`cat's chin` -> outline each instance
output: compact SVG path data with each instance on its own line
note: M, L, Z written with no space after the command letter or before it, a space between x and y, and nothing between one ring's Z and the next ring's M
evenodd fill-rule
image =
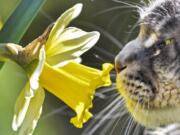
M135 120L136 121L142 125L148 128L155 128L164 125L166 125L174 123L180 122L180 115L179 117L180 111L180 105L179 105L172 107L166 107L158 109L159 108L153 109L154 108L148 109L144 109L139 105L138 107L137 103L134 103L130 101L127 101L127 108L128 110Z
M131 114L135 121L144 126L148 128L156 128L163 125L166 125L174 123L180 122L180 104L179 104L172 106L157 107L152 107L148 109L144 107L140 104L133 100L128 96L126 91L121 83L119 76L117 79L117 88L121 94L121 95L124 99L126 104L126 107L128 111Z

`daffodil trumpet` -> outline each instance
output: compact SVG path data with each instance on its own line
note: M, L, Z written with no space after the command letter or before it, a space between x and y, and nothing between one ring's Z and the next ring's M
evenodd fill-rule
M77 127L81 128L83 123L85 123L88 119L92 117L92 115L89 111L89 110L92 106L92 100L94 96L93 96L95 92L95 89L102 86L108 86L112 83L111 82L109 78L109 73L112 68L113 67L109 64L104 64L103 67L103 71L102 71L82 65L74 62L71 62L66 65L60 68L55 69L47 64L44 65L44 68L41 74L40 79L40 84L50 92L55 95L63 101L69 106L76 112L77 116L71 119L71 123L72 123Z
M72 27L66 28L72 20L79 16L82 8L82 4L77 4L65 12L58 18L56 22L49 26L42 35L30 43L24 48L18 45L11 43L4 44L0 44L0 57L7 58L13 60L17 63L23 68L29 79L18 97L16 102L14 115L12 125L13 130L17 131L20 128L19 134L22 135L28 134L32 134L40 117L42 111L42 107L45 96L44 89L51 93L57 97L65 103L76 112L76 116L69 121L79 128L83 127L83 124L89 120L93 116L88 110L93 107L92 102L94 95L96 89L103 86L107 86L111 85L110 77L109 73L113 67L112 65L107 63L103 64L102 71L100 70L88 67L78 63L81 61L80 56L94 46L98 40L100 35L98 31L88 32L84 31L78 28Z

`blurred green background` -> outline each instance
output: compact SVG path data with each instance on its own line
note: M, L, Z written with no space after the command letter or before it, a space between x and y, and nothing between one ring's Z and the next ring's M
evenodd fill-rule
M88 65L94 67L100 68L103 63L107 62L114 63L114 59L116 55L120 50L123 46L123 45L136 36L138 32L138 28L134 29L135 25L138 20L138 15L135 9L119 2L114 0L51 0L47 0L36 17L33 21L20 43L23 46L27 44L40 35L48 25L54 21L66 10L71 7L75 4L80 2L84 5L82 13L79 18L78 18L72 22L71 26L75 26L87 31L97 30L97 31L101 32L101 37L99 41L96 46L87 53L82 56L83 60L83 64ZM15 72L14 68L16 68L16 71L21 70L16 64L9 62L2 67L0 74L0 78L4 81L0 81L0 96L1 94L0 103L0 135L15 135L11 128L11 122L13 114L14 104L17 97L26 79L26 77L19 73ZM40 119L37 127L34 134L37 135L80 135L84 129L77 129L70 124L69 120L74 114L65 104L55 97L47 92L43 108L43 113ZM0 14L1 20L5 23L7 19L14 10L20 1L21 0L0 0ZM93 112L99 112L104 104L110 104L105 100L98 99L100 98L95 96L95 102L100 102L94 105ZM133 3L138 2L138 0L122 0L120 1ZM113 70L112 75L113 82L115 77L115 73ZM85 125L85 129L86 127L93 121L91 121ZM116 133L115 131L114 134L118 134L118 128ZM103 131L103 128L98 129Z

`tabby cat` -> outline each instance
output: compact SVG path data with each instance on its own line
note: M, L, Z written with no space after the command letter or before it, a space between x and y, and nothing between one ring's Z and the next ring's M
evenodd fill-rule
M177 122L180 122L180 54L180 0L149 0L149 4L143 7L139 7L139 13L140 17L139 21L140 25L140 30L139 34L136 39L133 40L128 43L124 47L115 58L115 62L117 74L117 78L116 83L119 91L123 98L124 98L127 109L136 121L145 127L152 128Z

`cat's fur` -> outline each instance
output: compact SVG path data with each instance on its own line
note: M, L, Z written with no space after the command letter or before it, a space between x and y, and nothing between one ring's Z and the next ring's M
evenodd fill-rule
M119 90L121 94L125 99L127 108L136 121L147 127L155 127L172 123L176 122L180 122L180 116L179 118L180 110L180 0L151 0L147 6L139 8L140 17L139 21L140 25L140 31L138 37L125 45L125 46L117 56L115 61L118 74L117 77L117 85Z

